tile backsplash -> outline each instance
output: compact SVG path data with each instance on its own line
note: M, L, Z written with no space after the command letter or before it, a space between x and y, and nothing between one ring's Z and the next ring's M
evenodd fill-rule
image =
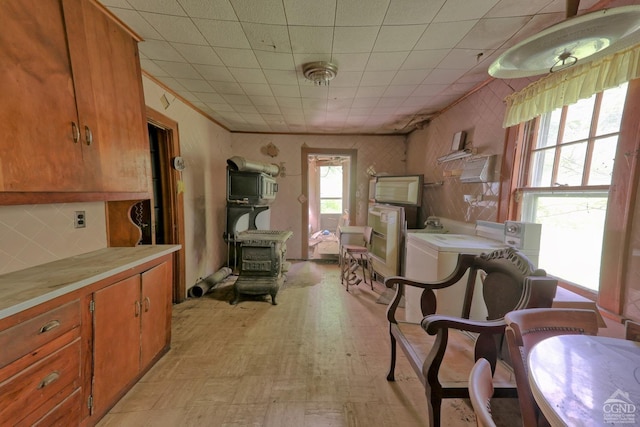
M105 209L104 202L92 202L90 203L77 203L33 205L0 206L0 274L8 273L41 264L107 247ZM85 211L86 221L86 228L74 228L74 215L75 211Z

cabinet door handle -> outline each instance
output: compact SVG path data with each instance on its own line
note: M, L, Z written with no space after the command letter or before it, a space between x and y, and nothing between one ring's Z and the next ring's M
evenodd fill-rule
M72 138L74 143L78 143L80 139L80 132L78 127L76 123L72 121L71 123L72 127Z
M60 375L59 371L54 371L42 379L40 383L38 384L37 389L41 389L51 384L59 379Z
M89 127L85 125L85 141L87 146L90 146L93 142L93 135L91 130Z
M139 317L140 315L140 311L141 307L140 306L140 302L136 300L135 303L135 317Z
M143 311L148 312L150 309L150 299L147 295L144 300L144 304L145 310Z
M57 320L53 320L49 322L48 322L42 326L39 330L40 334L48 332L60 326L60 322Z

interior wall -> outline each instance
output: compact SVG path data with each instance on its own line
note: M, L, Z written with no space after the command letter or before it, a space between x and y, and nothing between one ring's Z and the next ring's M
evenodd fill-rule
M407 147L407 173L424 174L425 183L423 195L422 217L433 215L473 223L478 220L496 221L499 195L499 176L505 137L505 131L502 127L506 106L503 100L509 94L526 86L531 81L524 79L519 80L494 80L432 120L421 129L416 130L409 135ZM466 147L474 147L477 151L477 155L496 155L496 167L493 182L487 183L462 183L457 175L462 169L465 159L438 164L437 159L451 151L453 136L460 131L466 132ZM481 201L470 203L464 201L464 195L483 196Z
M215 272L227 263L227 249L223 237L226 226L226 160L232 156L230 133L171 94L147 77L143 75L143 83L146 105L158 111L177 122L178 126L181 154L185 161L186 168L182 173L184 197L186 280L186 285L189 289L200 280ZM163 95L169 102L169 106L165 109L162 102Z
M1 206L0 207L0 274L4 274L107 247L105 211L105 204L100 202ZM86 218L86 228L74 228L74 211L84 211Z
M293 236L287 243L287 259L300 259L302 252L301 232L302 228L302 204L299 199L302 194L302 168L301 149L303 145L314 148L358 149L356 204L356 225L366 225L369 176L367 170L374 170L378 173L404 174L406 170L405 143L405 136L302 135L287 135L231 133L233 155L242 156L252 160L284 166L285 175L277 178L279 189L275 202L272 204L271 229L289 230L293 232ZM274 157L267 155L264 147L271 143L279 149L279 153Z

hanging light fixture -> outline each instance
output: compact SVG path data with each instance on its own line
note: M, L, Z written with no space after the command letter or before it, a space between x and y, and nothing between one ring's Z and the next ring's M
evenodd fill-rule
M306 79L319 86L322 85L329 86L329 81L336 77L338 68L334 63L319 61L308 63L303 65L303 73Z

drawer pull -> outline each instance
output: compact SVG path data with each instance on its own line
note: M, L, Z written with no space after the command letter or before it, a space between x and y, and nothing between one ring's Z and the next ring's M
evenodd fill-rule
M39 329L39 333L42 334L50 331L60 326L60 322L57 320L53 320L45 324Z
M37 389L41 389L51 384L59 379L60 375L59 371L54 371L45 377L39 384L37 388Z

